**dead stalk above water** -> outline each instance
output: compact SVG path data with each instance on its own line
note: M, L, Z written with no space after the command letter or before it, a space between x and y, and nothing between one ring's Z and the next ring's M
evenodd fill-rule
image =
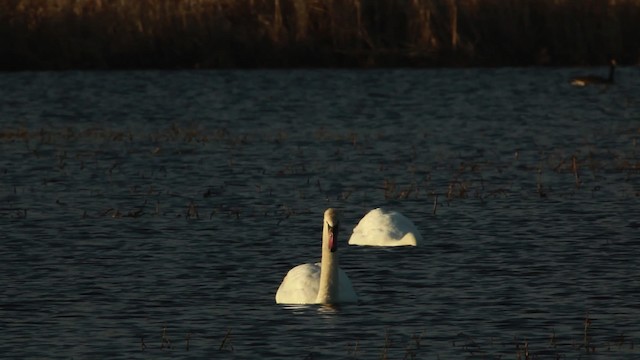
M438 194L435 194L434 198L433 209L433 215L436 215L436 211L438 206Z
M529 345L527 340L525 340L523 345L521 346L520 342L518 341L516 342L516 346L517 352L516 350L517 359L520 360L530 360L531 356L529 350Z
M190 347L190 341L192 333L189 331L186 336L186 351L189 351Z
M234 348L232 344L231 343L231 329L228 329L219 347L219 351L221 351L227 348L229 348L229 350L233 352L234 350Z
M391 341L389 333L389 328L385 329L385 340L380 359L385 360L389 359L388 358L388 352L392 345L392 341Z
M581 181L578 173L578 167L576 157L574 154L572 157L572 172L574 173L575 179L575 183L577 188L580 188Z
M198 210L196 204L192 201L191 201L188 206L186 212L186 218L189 219L199 219L199 215Z
M547 196L546 192L544 190L542 180L542 167L541 164L538 168L537 172L536 185L536 190L540 198L541 197L542 198Z
M589 330L592 324L592 320L589 316L589 313L587 313L584 320L583 325L584 325L583 338L583 345L587 353L594 352L595 352L595 346L592 346L591 341L591 337L589 334Z
M161 342L161 349L165 349L164 348L170 349L171 347L171 342L167 335L167 329L166 324L163 328Z

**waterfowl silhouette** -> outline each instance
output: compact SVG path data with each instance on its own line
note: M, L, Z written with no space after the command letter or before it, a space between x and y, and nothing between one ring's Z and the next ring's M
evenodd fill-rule
M611 59L610 62L609 74L608 78L602 77L603 76L591 75L575 77L571 79L571 85L576 86L584 86L596 84L600 84L605 85L614 83L614 74L617 64L615 59Z

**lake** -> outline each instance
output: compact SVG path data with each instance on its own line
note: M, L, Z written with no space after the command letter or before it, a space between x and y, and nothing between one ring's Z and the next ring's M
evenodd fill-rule
M549 358L634 359L640 357L640 73L636 68L618 67L614 86L575 88L568 84L570 75L607 72L606 68L394 69L360 70L307 69L287 70L68 72L0 73L0 274L2 278L0 352L10 358L110 359L205 358L240 359L426 359ZM332 206L343 212L339 258L360 298L360 303L336 307L275 305L275 293L286 272L297 264L319 261L323 211ZM347 246L349 235L361 217L376 206L400 211L415 223L425 240L423 247L383 248Z

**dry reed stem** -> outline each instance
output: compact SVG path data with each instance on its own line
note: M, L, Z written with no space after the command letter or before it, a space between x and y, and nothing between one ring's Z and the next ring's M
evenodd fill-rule
M438 194L435 194L434 198L433 209L433 215L436 215L436 213L438 205Z
M587 313L584 320L583 325L584 325L583 338L583 343L586 353L595 352L595 346L592 346L591 341L591 337L589 334L589 329L592 325L592 321L590 317L589 318L589 313Z
M192 200L187 207L186 214L185 218L186 217L188 219L199 219L199 215L198 210L196 205Z
M172 348L171 347L171 342L167 335L166 329L167 330L166 324L163 328L161 342L161 347L159 348L164 349L165 347L168 349Z
M226 348L229 347L232 352L234 351L233 345L231 343L231 329L228 329L219 347L219 351L221 351Z
M574 173L575 179L575 183L577 188L580 188L581 181L578 173L578 169L576 157L574 154L572 157L572 172Z
M357 339L355 343L353 346L353 348L349 343L348 345L348 349L347 354L352 356L357 357L358 355L358 350L359 342Z

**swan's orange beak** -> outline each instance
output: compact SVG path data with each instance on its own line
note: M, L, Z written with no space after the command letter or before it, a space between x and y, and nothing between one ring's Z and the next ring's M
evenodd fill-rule
M336 242L338 228L328 225L329 235L329 248L331 252L335 252L337 249L337 240Z

